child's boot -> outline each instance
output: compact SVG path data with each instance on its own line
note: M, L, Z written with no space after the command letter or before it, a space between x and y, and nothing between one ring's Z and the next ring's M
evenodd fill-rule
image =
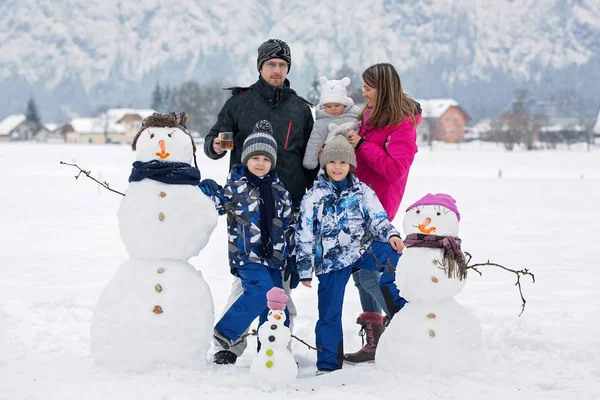
M212 357L212 362L215 364L222 365L226 365L235 364L237 360L237 355L231 351L227 350L222 350L215 353Z
M385 329L387 318L382 314L374 312L362 312L357 319L357 324L361 325L361 329L358 334L363 338L363 347L358 351L354 353L344 355L344 360L346 363L353 364L368 362L374 362L377 345L380 338ZM366 337L366 344L365 341L365 335Z
M236 344L215 328L213 338L215 341L222 349L214 354L212 357L212 363L222 365L234 364L237 360L237 356L234 352L229 349Z

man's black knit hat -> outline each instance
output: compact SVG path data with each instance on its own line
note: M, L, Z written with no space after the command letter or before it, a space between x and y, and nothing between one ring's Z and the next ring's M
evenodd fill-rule
M278 58L282 59L288 63L288 72L291 68L291 52L289 46L284 41L277 39L269 39L260 45L258 49L257 67L260 73L261 66L264 62L274 58Z

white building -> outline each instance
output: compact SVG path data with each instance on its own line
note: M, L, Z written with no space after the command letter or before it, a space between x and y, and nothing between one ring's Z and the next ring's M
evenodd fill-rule
M16 141L29 140L33 138L36 133L36 128L33 123L27 121L24 114L17 114L8 116L0 121L0 142Z
M73 118L68 124L63 127L67 143L76 143L80 144L87 143L99 144L110 143L131 143L134 137L141 125L142 120L155 112L154 110L144 109L139 110L130 108L115 108L108 110L98 117L88 118Z

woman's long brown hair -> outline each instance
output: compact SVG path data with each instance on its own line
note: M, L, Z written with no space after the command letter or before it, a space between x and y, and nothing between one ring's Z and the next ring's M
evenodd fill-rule
M369 117L369 121L373 127L378 129L387 126L398 125L402 123L407 115L416 127L415 115L420 112L418 103L403 91L399 75L393 65L388 63L382 63L373 65L365 70L362 75L364 83L377 90L376 101L375 107ZM367 107L365 105L358 117L359 122L364 120L364 113Z

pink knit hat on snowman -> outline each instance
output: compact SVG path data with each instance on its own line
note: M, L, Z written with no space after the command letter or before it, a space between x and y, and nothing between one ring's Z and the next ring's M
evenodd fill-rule
M456 201L450 195L441 193L433 194L429 193L423 197L413 204L406 209L407 211L418 206L427 205L437 205L442 206L452 211L456 214L458 220L460 223L460 214L456 205Z
M274 310L283 310L285 309L288 298L283 289L274 287L268 291L266 295L267 299L267 305L269 309Z

